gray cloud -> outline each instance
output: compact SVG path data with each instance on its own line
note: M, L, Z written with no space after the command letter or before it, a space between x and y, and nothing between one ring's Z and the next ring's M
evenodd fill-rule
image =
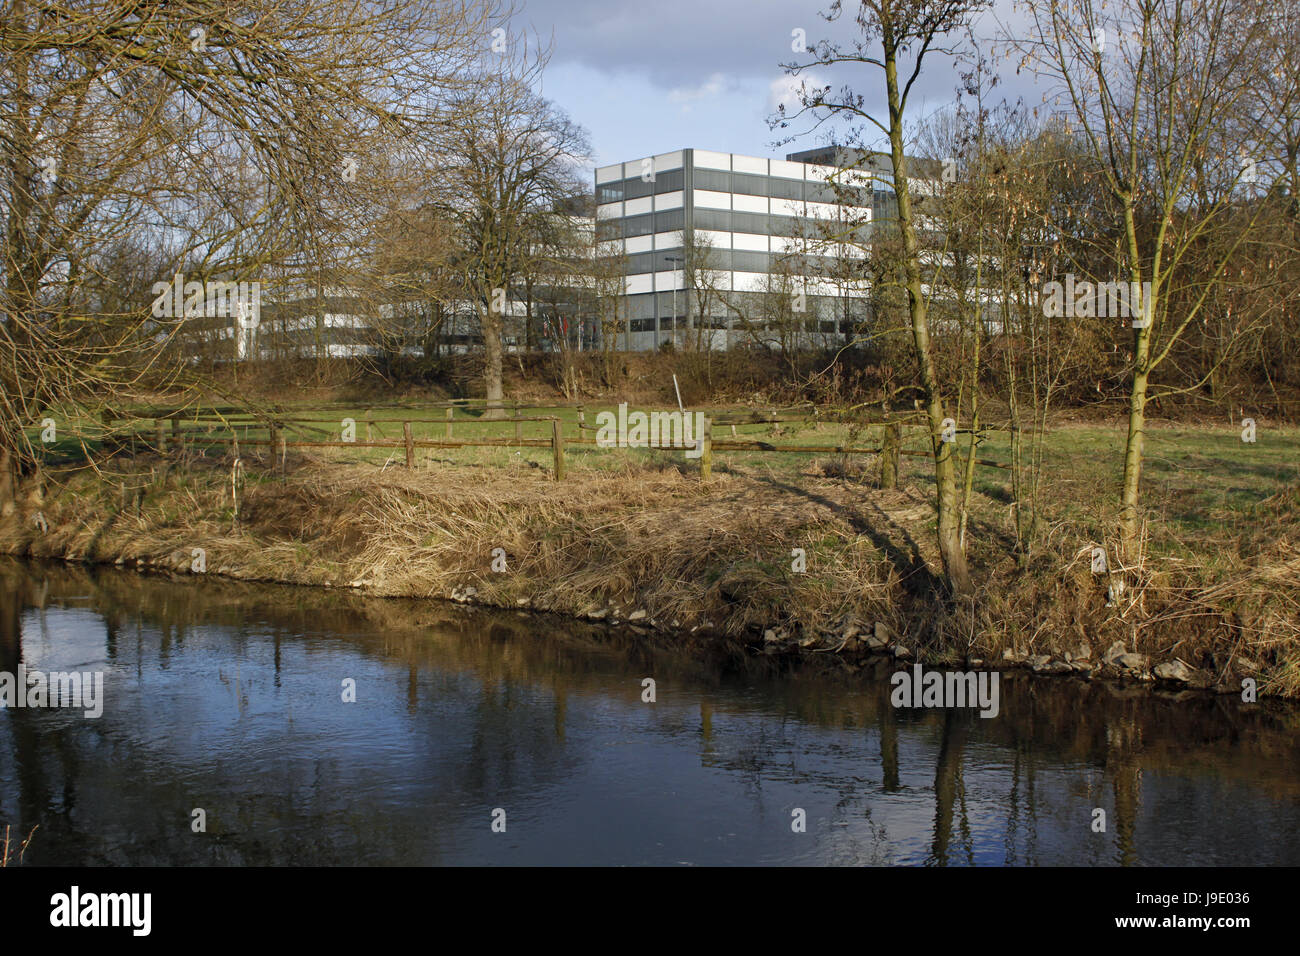
M808 45L827 37L844 41L853 35L853 2L845 0L846 13L832 24L819 15L829 7L829 0L570 0L527 0L517 22L529 24L544 37L554 36L554 59L612 73L631 71L645 74L654 85L687 98L691 92L721 85L731 87L758 82L764 90L781 74L780 64L800 57L792 49L792 30L805 30ZM958 78L953 68L936 55L917 86L921 98L949 99ZM879 86L879 77L868 67L855 71L844 67L818 73L834 84L854 83L869 93ZM997 0L996 8L1000 18L1015 17L1010 0ZM982 24L990 36L996 26L990 16Z
M804 28L810 41L826 35L830 27L817 13L827 5L826 0L655 0L528 0L520 18L546 37L554 30L556 58L607 71L643 70L657 85L670 89L699 87L715 74L737 79L766 77L779 72L778 64L793 57L791 30Z

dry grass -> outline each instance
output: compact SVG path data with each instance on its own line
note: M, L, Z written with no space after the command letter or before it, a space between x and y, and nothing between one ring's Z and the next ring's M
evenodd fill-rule
M1218 541L1146 561L1125 573L1126 592L1108 608L1105 583L1090 571L1088 556L1097 528L1070 514L1048 529L1027 568L1013 558L1006 503L979 494L971 526L972 564L981 577L975 598L956 604L946 601L936 576L932 506L924 486L885 493L862 482L862 468L808 459L801 473L721 462L707 487L680 461L629 457L623 467L575 468L563 483L521 457L492 467L450 462L411 472L399 467L298 460L285 478L251 460L235 523L228 461L171 466L160 460L117 463L118 475L78 471L43 497L33 490L0 525L0 551L189 571L196 547L206 552L207 571L243 579L353 587L375 595L446 598L473 587L475 603L625 618L639 610L666 630L713 632L760 646L769 627L809 651L836 651L852 662L865 647L843 637L845 625L881 622L922 660L1000 659L1003 649L1058 654L1088 642L1098 654L1116 640L1159 661L1179 658L1226 685L1256 675L1263 693L1300 696L1300 557L1286 533L1300 527L1300 494L1283 493L1258 505L1259 533L1228 550ZM806 573L792 571L794 548L806 550ZM495 548L504 550L506 571L492 570ZM44 515L48 531L36 528L35 513Z

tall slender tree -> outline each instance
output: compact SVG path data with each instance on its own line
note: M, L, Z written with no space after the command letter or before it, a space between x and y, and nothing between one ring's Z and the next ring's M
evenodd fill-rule
M941 377L936 359L922 265L922 245L906 147L909 102L927 59L936 53L954 55L960 32L988 5L986 0L859 0L858 4L835 0L824 17L835 21L850 7L857 35L847 44L824 40L816 44L805 61L788 64L787 70L794 76L811 69L869 66L880 70L886 116L882 119L872 111L867 94L846 85L838 89L801 85L798 109L788 113L782 108L774 121L782 128L806 115L818 125L835 119L849 124L841 142L865 148L884 140L890 161L892 190L897 204L897 219L913 349L918 364L935 474L938 548L951 592L962 596L972 590L971 578L960 536L960 503L954 441L948 424L950 396Z

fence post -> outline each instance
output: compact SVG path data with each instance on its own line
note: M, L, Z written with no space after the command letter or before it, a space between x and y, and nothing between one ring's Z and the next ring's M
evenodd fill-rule
M881 455L880 485L882 489L897 489L900 464L901 426L898 422L885 423L882 442Z
M174 416L171 420L172 445L180 453L184 453L184 443L180 426L179 418Z
M701 463L701 482L710 480L712 467L712 421L709 417L703 420L703 434L699 438L702 446Z
M553 433L552 438L554 459L555 481L563 480L565 473L564 448L561 424L558 418L552 419Z
M286 440L283 434L277 428L277 433L276 442L274 448L274 454L278 455L279 459L279 469L282 476L286 473L286 465L287 451Z
M405 443L406 463L408 469L415 469L415 454L411 424L409 421L403 421L403 430Z
M158 453L164 456L167 452L167 444L165 428L163 419L155 419L155 436Z
M369 409L366 412L366 429L365 433L367 442L371 442L373 440L372 435L372 423L373 411Z
M579 404L577 407L579 430L579 437L582 437L581 433L585 428L585 404Z
M0 508L10 505L14 497L13 474L11 463L11 454L8 449L0 449Z
M520 416L519 407L519 403L515 401L514 406L513 417L516 419L515 424L515 438L516 442L522 442L522 423L518 420Z
M445 415L446 420L445 433L446 439L451 440L453 436L453 424L454 406L449 405L446 410Z

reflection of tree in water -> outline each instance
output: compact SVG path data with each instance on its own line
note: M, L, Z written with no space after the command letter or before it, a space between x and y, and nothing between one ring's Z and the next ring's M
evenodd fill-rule
M153 748L109 709L99 721L82 721L71 728L51 722L63 715L17 710L8 715L13 760L19 791L20 817L41 820L46 858L89 863L127 862L119 853L102 854L116 841L131 847L130 862L239 862L307 860L324 863L357 862L364 854L392 860L435 861L445 833L489 821L480 794L537 791L566 776L583 753L565 750L562 731L566 693L562 680L552 690L522 683L508 661L494 660L479 676L438 669L433 644L400 643L407 670L405 718L420 746L403 756L400 802L369 790L346 755L329 754L272 761L256 755L211 761L182 749L183 765L169 765L173 747ZM202 603L174 599L186 590L171 585L169 597L150 606L137 590L95 589L106 656L120 666L163 667L184 643L187 629L212 628ZM247 627L222 633L223 644L236 647L231 673L219 675L236 695L241 718L269 683L280 688L282 645L305 640L281 622L244 619ZM0 585L0 630L6 662L15 670L21 650L22 575L10 567ZM345 649L383 660L395 650L381 639L348 642ZM77 771L88 735L110 739L114 760L105 763L102 753L87 753L85 773ZM208 809L208 839L191 834L188 814L193 806ZM266 638L270 668L252 661L259 636ZM180 738L186 734L183 710L169 720ZM63 590L85 594L86 577L75 574L76 584ZM79 798L87 809L74 820L67 812ZM311 715L300 710L297 725L307 732ZM478 653L505 635L489 634ZM212 781L222 781L219 795L212 792ZM197 776L190 758L204 766Z
M20 624L21 600L19 592L21 581L16 566L0 564L0 671L15 673L20 659L21 650L20 641Z
M26 835L38 823L42 828L42 840L48 842L47 824L52 812L66 819L78 809L77 781L81 762L80 742L62 734L51 737L42 732L43 713L25 708L6 709L0 719L7 730L9 745L1 758L13 771L17 785L17 792L12 802L0 791L0 827L7 823ZM23 661L22 620L25 607L37 607L42 628L48 590L44 581L30 579L17 564L0 563L0 669L14 675ZM95 862L90 840L73 835L66 845L79 858ZM27 856L27 862L38 862L41 853L40 843L34 842ZM85 731L83 739L96 740L94 731ZM26 688L17 688L17 693L24 693Z
M943 712L943 725L935 772L935 818L932 849L927 864L948 865L954 825L954 812L959 811L960 838L964 844L968 863L974 863L969 824L966 814L965 791L962 775L962 762L965 739L970 719L970 714L958 714L951 709Z
M1140 728L1134 720L1118 719L1106 725L1106 773L1112 779L1113 797L1113 817L1109 822L1109 828L1114 830L1117 855L1116 862L1125 865L1136 865L1139 861L1135 833L1138 813L1141 802L1141 767L1139 756L1141 749Z
M842 814L847 820L838 819L832 822L832 827L841 827L842 831L834 831L834 839L826 841L824 858L817 861L826 865L863 866L891 866L897 863L885 827L873 820L870 806L864 806L861 796L841 801L837 806L837 818Z
M6 717L17 793L0 805L9 817L40 818L47 808L81 806L81 831L56 821L60 849L92 862L107 840L91 830L95 802L138 790L127 839L144 848L131 861L237 862L296 856L322 862L356 862L360 856L425 862L446 856L457 831L487 825L483 793L546 792L595 758L581 747L565 748L569 715L640 704L639 674L657 678L661 703L647 714L649 730L673 741L693 740L701 767L738 774L753 813L771 813L772 781L833 794L835 810L825 851L839 860L882 863L892 857L880 801L933 800L933 811L923 853L930 864L972 863L977 856L968 797L980 794L975 824L986 832L992 790L1002 858L1011 864L1059 861L1064 841L1087 839L1089 819L1073 817L1077 805L1106 807L1109 832L1095 840L1097 862L1141 863L1143 771L1239 781L1272 801L1300 802L1300 755L1292 744L1297 710L1268 704L1246 709L1221 699L1172 700L1098 683L1004 678L998 718L941 710L899 712L889 702L889 683L795 677L779 682L754 681L727 649L685 654L664 649L644 634L604 632L567 623L551 631L543 618L485 615L453 607L299 589L264 589L213 579L195 587L114 572L88 574L58 570L49 574L51 602L89 603L102 615L109 660L140 671L177 659L200 631L217 633L235 658L264 651L270 664L243 679L282 689L282 660L302 660L301 648L330 645L396 673L396 711L416 740L391 799L370 793L345 758L326 752L272 766L250 763L220 767L217 777L246 781L232 793L230 811L209 819L213 840L198 841L163 808L202 806L208 782L153 763L157 756L85 721L74 733L42 733L42 716L18 711ZM12 672L18 664L22 607L33 600L23 568L0 563L0 663ZM971 771L972 748L996 749L1007 769ZM87 749L99 737L124 747L106 764L103 749ZM310 734L309 714L294 710L289 725ZM855 750L820 730L851 730ZM926 779L923 789L901 783L908 773Z

